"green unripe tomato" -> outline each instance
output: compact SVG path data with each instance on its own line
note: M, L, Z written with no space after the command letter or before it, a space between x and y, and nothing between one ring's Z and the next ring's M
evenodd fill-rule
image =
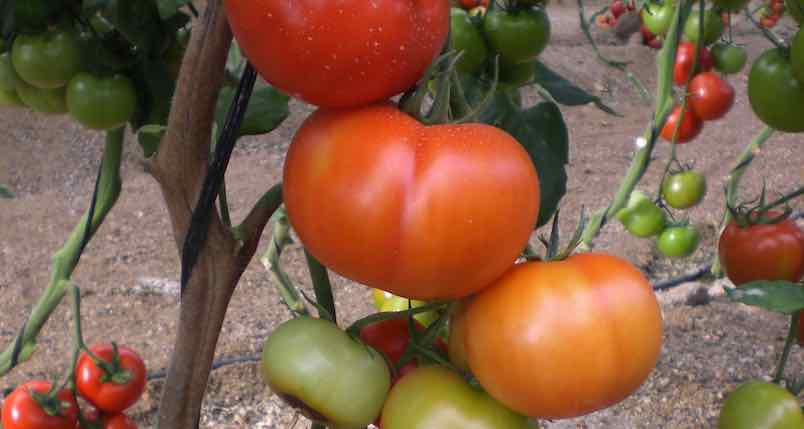
M483 30L492 52L500 55L500 62L507 64L519 64L535 60L548 44L551 32L551 26L547 14L541 8L509 10L496 9L487 13L483 22Z
M658 36L663 36L669 30L673 20L674 8L671 1L668 0L663 3L651 2L644 7L641 12L641 16L643 24L649 31Z
M528 63L514 64L500 64L499 75L499 81L498 86L500 90L510 90L519 88L529 83L533 82L536 76L536 70L533 63L527 62Z
M391 390L382 412L382 429L537 429L535 425L531 425L527 418L508 409L484 392L474 389L460 376L444 367L436 366L415 368L399 380Z
M706 180L704 176L697 172L692 170L687 170L667 177L662 184L662 197L669 207L676 209L686 209L697 205L704 198L706 191Z
M0 54L0 90L7 91L15 91L18 81L20 80L11 62L11 55L7 52Z
M721 17L710 9L704 12L703 31L703 45L709 45L717 41L723 33L724 27ZM687 40L693 43L697 43L701 24L699 11L693 8L684 25L684 35Z
M719 43L714 45L711 49L712 56L714 57L715 67L718 71L727 74L732 74L739 73L744 67L747 61L747 54L746 49L738 46Z
M634 191L630 196L627 205L616 214L617 218L630 233L635 236L645 238L654 236L658 234L664 229L666 221L664 211L660 208L643 193L639 191Z
M772 383L757 381L752 381L742 385L729 395L722 409L718 422L717 429L797 429L804 428L804 417L797 398L784 388Z
M800 113L804 110L804 84L794 77L792 64L783 51L775 48L766 51L753 62L748 79L748 97L752 109L759 119L769 126L777 130L792 133L804 132L804 122Z
M72 117L87 128L99 130L106 130L115 128L125 125L136 109L137 101L135 89L130 79L122 75L117 75L106 78L101 78L85 73L79 73L70 82L67 89L67 103L69 111Z
M457 51L462 53L461 59L456 66L458 71L464 73L473 73L478 71L485 63L488 57L488 49L485 41L478 28L470 17L467 11L460 8L451 8L451 35L453 48Z
M12 63L20 78L35 87L49 89L58 88L66 85L69 81L79 70L81 58L79 41L76 35L69 31L56 30L36 35L20 35L15 39L12 49Z
M686 257L691 255L698 247L700 240L698 231L692 226L673 226L663 230L657 241L657 248L664 256L671 257Z
M390 374L385 359L377 351L353 338L329 321L307 317L300 317L288 321L276 328L264 344L261 363L261 372L264 380L275 393L313 419L333 428L342 429L363 429L379 416L390 387Z
M67 112L66 96L65 92L66 88L63 87L51 89L45 89L32 86L20 79L16 88L16 93L25 105L37 112L49 114L61 114Z
M804 87L804 32L800 28L799 30L791 43L790 54L791 63L793 74Z
M12 107L23 106L24 104L17 94L16 90L13 89L9 91L0 89L0 106L7 106Z

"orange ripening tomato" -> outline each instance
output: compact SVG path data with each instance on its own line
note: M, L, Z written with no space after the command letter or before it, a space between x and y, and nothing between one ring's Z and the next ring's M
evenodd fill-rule
M234 36L247 57L264 79L284 92L318 106L333 107L355 107L386 99L413 86L444 46L450 26L450 6L447 0L343 0L336 3L316 0L225 0L225 8Z
M408 298L424 300L460 298L485 287L509 268L524 248L537 221L540 195L537 172L529 155L513 137L498 128L483 124L425 126L390 104L382 104L358 109L320 110L312 114L300 128L290 146L285 163L283 192L289 219L305 247L326 266L349 279Z
M648 280L628 262L607 254L584 253L556 262L530 262L517 265L490 286L474 296L467 310L465 343L469 366L481 384L491 396L517 412L537 418L567 418L579 416L616 404L634 392L647 378L656 364L662 344L662 320L659 306Z

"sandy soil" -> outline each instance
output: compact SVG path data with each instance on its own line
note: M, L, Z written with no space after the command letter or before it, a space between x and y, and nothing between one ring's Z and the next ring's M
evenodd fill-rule
M686 284L677 289L659 294L665 319L664 349L656 370L640 391L617 406L579 419L543 424L548 428L713 428L721 401L730 390L745 380L768 377L779 354L786 330L785 318L728 302L721 296L723 281ZM51 255L58 248L89 202L103 136L82 130L65 118L48 118L17 110L1 110L0 115L0 181L19 196L13 200L0 200L0 315L0 342L4 346L12 339L47 282ZM161 197L155 182L143 171L135 141L128 141L123 171L124 182L121 200L87 250L73 278L84 290L84 331L88 342L112 339L140 349L152 371L163 369L169 360L179 300L171 291L179 276L179 262ZM563 108L571 135L570 193L563 202L564 219L576 218L581 205L596 208L607 204L628 163L637 137L651 115L622 74L599 64L577 25L577 9L566 3L550 6L554 37L542 60L566 77L601 97L624 117L608 116L592 106ZM716 226L722 212L722 185L736 157L761 126L751 112L746 95L746 73L730 78L737 91L737 103L726 119L708 124L698 140L679 148L679 156L708 176L710 191L702 205L689 212L690 219L704 230L704 245L692 258L674 263L657 256L650 241L630 238L619 225L609 225L597 241L598 248L629 258L655 280L690 271L711 259ZM247 362L218 369L211 378L201 426L220 428L292 428L295 416L262 386L255 363ZM289 317L262 266L255 257L233 299L218 348L219 358L256 356L271 329ZM243 141L233 157L227 180L234 216L241 216L263 191L279 180L285 149L306 108L294 104L294 114L280 130L268 136ZM755 196L764 182L770 190L789 190L804 179L804 149L801 135L775 135L745 177L744 193ZM54 315L40 338L39 349L31 360L0 380L2 389L32 377L55 377L69 361L68 314L64 305ZM632 62L631 69L651 89L655 84L654 52L632 41L623 43L606 34L595 34L607 56ZM371 312L369 289L337 277L335 292L343 325ZM150 383L146 398L131 412L144 428L152 427L161 385L159 380ZM752 59L769 45L743 23L736 28L736 39L745 44ZM294 281L306 283L306 272L298 245L291 246L283 260ZM686 295L701 286L712 290L715 299L705 305L687 305ZM656 161L640 186L652 192L656 188L662 163ZM794 348L789 374L800 374L804 370L802 349ZM660 144L655 157L666 160L668 147ZM779 33L789 35L794 28L784 20Z

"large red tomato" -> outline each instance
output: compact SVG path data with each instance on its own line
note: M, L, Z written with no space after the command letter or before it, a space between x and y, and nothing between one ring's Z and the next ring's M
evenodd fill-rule
M756 280L784 280L795 282L804 276L804 233L793 220L787 219L774 224L758 224L742 227L735 221L730 222L721 234L718 246L718 254L726 276L737 286ZM766 216L772 218L781 214L770 211Z
M347 278L409 298L426 300L463 297L485 287L511 266L524 248L538 217L540 191L537 173L528 154L514 138L500 129L482 124L424 126L392 105L386 104L356 109L320 110L312 114L300 128L289 148L284 171L284 196L289 218L306 248L324 264Z
M512 409L526 415L542 418L566 418L586 414L615 404L634 392L647 378L657 362L662 342L662 321L660 309L652 289L645 277L627 261L604 254L587 253L574 256L560 262L533 262L516 265L501 278L475 296L467 308L465 345L470 368L482 385L493 397Z
M231 28L244 53L259 72L268 82L289 94L315 105L330 107L360 106L388 98L413 86L444 46L450 25L450 6L447 0L343 0L336 2L316 0L225 0L225 6Z
M53 408L53 414L47 411L32 397L31 392L46 394L50 391L51 385L48 381L35 380L20 385L3 401L2 414L2 427L6 429L72 429L76 427L77 423L78 407L70 391L65 389L58 392L56 401L49 405Z
M703 72L711 70L714 65L714 58L711 53L705 46L698 51L700 54L696 61L696 44L689 42L683 42L678 45L673 72L673 79L675 84L681 86L686 85L687 81L698 72ZM696 62L694 69L692 65Z

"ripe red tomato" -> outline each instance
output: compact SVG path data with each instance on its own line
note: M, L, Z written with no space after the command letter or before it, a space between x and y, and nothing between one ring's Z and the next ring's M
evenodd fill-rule
M96 411L89 416L85 418L90 425L87 427L79 426L79 429L138 429L137 424L130 418L124 414L117 414L106 416L100 419ZM98 419L103 420L98 424Z
M461 7L467 10L470 10L475 8L476 7L488 7L489 0L460 0Z
M51 404L58 410L59 414L52 415L42 408L31 395L31 391L47 394L52 386L48 381L35 380L20 385L4 400L2 410L2 428L7 429L74 429L77 424L78 407L69 390L61 390L57 395L58 403Z
M113 414L120 413L134 404L141 396L146 386L146 369L143 361L135 351L125 346L117 346L120 374L110 375L111 379L105 380L106 372L94 363L86 353L82 353L78 360L76 368L76 388L79 393L100 411ZM112 365L114 357L114 350L112 344L102 343L90 347L90 351L100 359Z
M682 117L681 106L676 106L671 113L661 131L661 137L667 141L672 141L675 134L677 144L682 144L690 141L699 135L703 127L703 122L692 111L689 107L685 108ZM682 121L676 132L676 122Z
M289 148L284 169L284 195L289 219L307 249L326 266L352 280L408 298L422 300L460 298L483 288L512 265L524 247L535 225L539 208L539 179L529 155L515 139L500 129L482 124L424 126L392 105L384 104L355 109L320 110L312 114L300 128Z
M359 106L386 99L413 86L443 47L449 30L449 2L442 0L416 0L401 2L394 0L346 0L335 3L312 0L280 1L269 0L225 0L225 8L233 33L245 54L266 81L287 93L317 106L336 107Z
M774 224L758 224L742 227L735 221L730 222L721 234L718 246L719 258L727 277L737 286L756 280L784 280L795 282L804 276L804 233L793 220L787 219ZM772 218L781 214L770 211L767 216Z
M662 320L659 306L650 284L641 272L624 260L605 254L585 253L557 262L530 262L517 265L473 298L467 309L465 345L470 369L490 395L512 409L525 415L541 418L565 418L583 415L615 404L634 392L646 379L656 364L662 344Z
M610 11L615 18L619 18L620 16L626 12L626 7L623 1L621 0L616 0L611 4L610 9Z
M721 118L730 110L734 103L735 97L735 90L728 82L723 79L715 72L705 72L695 76L690 83L689 88L689 93L687 97L687 102L692 111L702 120L713 120Z
M408 321L405 317L380 321L363 327L360 332L360 337L362 341L383 354L388 360L390 364L395 366L401 359L411 339L409 330ZM409 371L417 366L415 359L402 367L391 383L395 382ZM442 340L438 339L435 345L446 353L446 345ZM425 328L420 322L414 321L415 326L418 331L424 332Z
M676 85L682 86L686 85L688 80L697 73L709 71L714 67L714 59L709 50L705 47L701 47L696 69L693 72L693 64L695 57L695 44L690 42L683 42L678 45L673 73L673 80Z

